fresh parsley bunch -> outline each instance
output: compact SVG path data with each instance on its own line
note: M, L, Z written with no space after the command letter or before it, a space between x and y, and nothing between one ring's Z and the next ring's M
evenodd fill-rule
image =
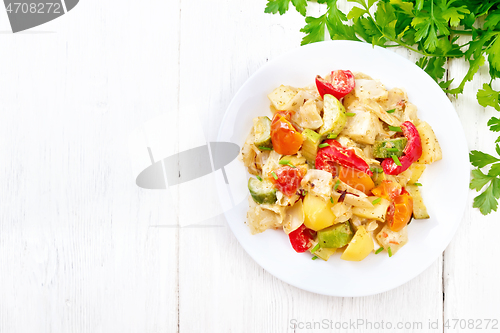
M499 92L492 88L492 81L500 77L500 0L409 0L346 0L356 5L346 14L337 7L337 0L317 0L318 3L326 4L327 11L319 17L306 16L307 0L269 0L264 12L282 15L288 11L291 3L299 13L305 17L305 25L301 30L304 34L301 45L325 40L326 31L332 40L349 40L362 41L383 47L402 46L421 55L416 64L427 72L440 86L446 93L459 94L463 92L466 82L471 81L479 68L487 63L489 67L490 82L483 85L476 95L479 104L484 107L491 106L500 112ZM472 179L469 187L479 192L487 185L486 190L475 197L473 207L478 208L485 215L497 210L500 193L500 162L499 158L473 149L470 153L470 162L476 169L472 171ZM453 80L444 79L445 65L449 58L463 58L469 65L468 71L456 87L450 88ZM492 132L500 132L500 118L492 117L487 124ZM460 35L470 35L472 40L462 45L458 41ZM500 157L500 147L497 143L496 152ZM480 170L491 165L487 173ZM495 142L500 142L500 136Z

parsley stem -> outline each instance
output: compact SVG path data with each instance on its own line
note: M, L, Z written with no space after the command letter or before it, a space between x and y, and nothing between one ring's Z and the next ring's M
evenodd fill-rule
M450 32L458 34L468 35L472 35L472 30L463 30L449 29Z
M392 38L384 33L376 22L372 15L368 10L367 12L369 16L373 22L372 22L380 33L384 37L391 41L412 51L420 54L426 56L442 57L446 55L434 54L430 54L424 51L421 51L412 47L412 46L403 42L402 41L395 38Z

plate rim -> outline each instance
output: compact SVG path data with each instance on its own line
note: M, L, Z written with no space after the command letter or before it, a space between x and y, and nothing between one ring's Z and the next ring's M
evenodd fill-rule
M422 269L408 277L402 279L393 285L385 288L373 288L372 292L350 293L348 294L340 292L333 293L320 290L309 285L300 284L283 277L267 264L261 262L254 251L244 242L239 237L238 233L230 220L231 214L230 210L224 213L227 222L233 234L249 256L261 267L273 276L278 279L300 289L314 293L328 296L345 297L361 297L379 294L394 289L403 285L417 277L430 267L443 253L454 237L463 220L468 194L468 184L470 181L470 171L467 174L467 181L461 196L460 201L456 203L459 206L458 221L454 223L445 241L441 242L439 246L439 251L435 250L435 255L426 259L424 263L420 265ZM281 54L267 62L246 79L242 85L233 96L223 116L216 140L220 141L223 134L223 126L228 119L230 111L234 106L240 94L242 94L255 78L279 61L292 55L306 49L325 48L336 44L343 47L355 45L355 47L367 47L372 48L381 52L387 52L399 58L409 66L413 66L426 75L429 81L443 93L441 89L434 80L427 75L423 70L407 58L389 50L362 42L341 40L330 40L296 47ZM465 158L468 162L468 148L464 130L460 119L453 105L445 94L447 104L454 111L454 121L458 121L459 125L459 131L458 136L464 144L460 150L465 152ZM468 164L466 162L467 170L470 170ZM247 204L246 199L243 203Z

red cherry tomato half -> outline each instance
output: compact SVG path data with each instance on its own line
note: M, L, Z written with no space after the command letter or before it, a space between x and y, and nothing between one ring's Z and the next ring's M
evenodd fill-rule
M388 208L386 220L390 229L393 231L397 232L403 229L407 225L411 218L413 210L413 199L407 192L395 197L394 200Z
M301 179L302 181L303 176L299 168L293 168L289 166L284 166L279 168L274 171L277 177L277 179L271 176L270 179L275 184L276 188L289 197L295 194L300 185Z
M289 117L290 117L288 112L278 112L274 115L271 127L271 138L273 145L274 150L278 153L284 155L293 155L297 153L301 146L303 142L303 138L301 133L297 131L289 121Z
M313 230L306 228L303 223L299 228L289 234L289 238L292 246L297 253L303 253L311 247L311 241L314 237L315 233Z
M388 180L384 180L376 187L371 190L372 193L376 196L391 200L403 193L404 188L403 190L401 186L401 185L393 181Z
M339 100L352 91L355 86L355 79L353 74L348 70L337 70L331 72L330 79L328 80L322 78L318 75L316 78L316 84L318 91L322 98L326 94L331 94Z

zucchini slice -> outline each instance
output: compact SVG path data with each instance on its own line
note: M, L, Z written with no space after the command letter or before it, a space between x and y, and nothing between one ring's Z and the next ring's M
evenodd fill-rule
M309 163L314 166L317 153L318 147L322 140L320 135L314 131L310 129L306 129L302 132L303 140L304 140L300 151L301 155L306 158Z
M273 183L267 180L260 181L255 178L250 178L248 182L248 188L252 197L256 203L261 204L272 204L276 203L277 198L276 193L276 189Z
M319 230L317 234L318 238L318 242L322 248L339 248L344 246L348 244L352 239L354 234L348 221L343 223L339 223L321 230Z
M347 116L344 107L340 101L333 96L326 93L323 98L324 99L323 114L323 124L319 130L319 134L324 138L329 134L338 135L342 131L345 126L347 122Z
M261 149L260 147L268 148L272 148L271 133L270 134L271 126L271 120L266 116L260 116L262 117L257 117L253 119L254 125L254 134L255 136L254 143L257 148Z
M381 141L376 141L373 146L373 153L374 157L379 158L389 158L393 155L400 157L403 155L403 151L407 143L407 139L403 137L398 138Z

